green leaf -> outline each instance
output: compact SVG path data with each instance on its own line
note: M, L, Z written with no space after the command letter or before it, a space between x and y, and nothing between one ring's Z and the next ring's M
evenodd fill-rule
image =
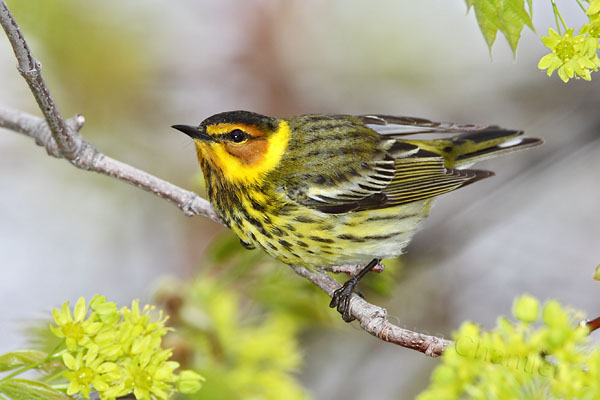
M5 394L13 400L72 400L72 398L57 390L49 386L39 382L22 379L10 379L5 381L0 381L0 392Z
M46 353L38 351L29 350L27 351L18 351L7 353L0 355L0 372L7 371L22 367L42 361L47 355Z
M600 281L600 265L599 263L595 269L593 277L595 280Z
M526 24L530 29L534 30L530 14L532 9L532 0L527 0L527 2L530 13L525 9L525 0L466 0L468 8L474 7L476 17L481 31L491 51L493 45L495 41L497 32L500 31L506 38L514 54L516 54L516 50L522 29Z

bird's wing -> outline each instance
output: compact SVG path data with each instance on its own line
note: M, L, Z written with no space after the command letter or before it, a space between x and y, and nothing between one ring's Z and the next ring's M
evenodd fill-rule
M387 154L383 159L367 163L351 170L342 172L320 184L311 184L296 192L298 195L295 200L306 206L328 213L336 214L348 212L360 208L376 207L386 202L386 196L382 193L391 183L395 175L395 161Z
M497 128L496 126L437 122L420 118L400 116L378 115L363 115L359 117L366 126L380 134L380 135L393 137L416 134L436 133L440 134L473 132Z
M390 145L382 159L364 164L360 170L355 170L351 173L338 176L336 180L330 180L323 184L311 184L288 191L288 196L302 205L330 214L338 214L356 211L385 208L433 197L456 189L462 186L493 175L493 172L477 170L458 170L444 167L444 158L434 153L424 150L413 144L389 140Z
M395 175L393 180L383 191L387 199L386 207L398 205L434 197L457 189L470 183L495 175L491 171L468 169L457 169L444 167L444 158L436 154L422 150L414 156L396 160L395 165Z

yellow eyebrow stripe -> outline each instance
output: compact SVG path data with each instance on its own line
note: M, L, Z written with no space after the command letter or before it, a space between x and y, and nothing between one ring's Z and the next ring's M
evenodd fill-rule
M205 131L210 135L220 135L228 133L236 129L239 129L246 132L253 137L258 137L263 136L263 132L256 128L256 127L245 124L239 123L220 123L207 126Z

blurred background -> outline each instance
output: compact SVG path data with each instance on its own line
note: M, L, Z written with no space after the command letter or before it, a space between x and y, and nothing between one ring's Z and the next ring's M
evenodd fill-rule
M388 309L391 321L408 329L447 337L466 319L491 328L499 315L509 315L513 298L522 293L559 300L596 317L600 312L599 284L590 277L600 258L599 182L600 160L600 75L592 74L592 82L572 81L567 84L536 69L539 58L547 52L538 38L554 23L550 2L535 5L534 23L539 33L524 30L516 61L500 35L491 57L473 15L461 0L347 2L340 0L177 1L136 1L15 0L7 1L43 68L44 76L65 118L80 112L88 121L81 134L106 154L203 195L203 185L190 139L168 127L174 123L194 124L219 111L242 109L278 116L311 113L374 113L408 115L464 123L490 123L521 130L546 141L544 146L479 164L478 168L495 170L497 176L440 198L425 225L401 259L389 263L389 269L365 282L368 300ZM29 138L4 130L0 131L0 316L0 353L27 345L23 329L34 319L47 318L49 311L63 302L100 293L123 305L135 298L165 306L182 332L170 340L180 360L199 369L209 379L196 398L410 399L425 388L437 360L377 340L327 308L328 298L285 266L242 248L223 227L199 217L187 218L173 205L114 179L75 169L64 161L51 158ZM0 105L41 115L27 87L15 68L16 62L6 39L0 39ZM575 3L560 7L567 21L575 25L584 17Z

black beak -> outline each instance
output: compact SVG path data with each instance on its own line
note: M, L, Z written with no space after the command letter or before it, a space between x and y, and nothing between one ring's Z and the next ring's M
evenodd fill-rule
M199 129L198 127L187 125L173 125L172 128L180 131L192 138L204 141L214 141L214 139L203 130L205 129Z

